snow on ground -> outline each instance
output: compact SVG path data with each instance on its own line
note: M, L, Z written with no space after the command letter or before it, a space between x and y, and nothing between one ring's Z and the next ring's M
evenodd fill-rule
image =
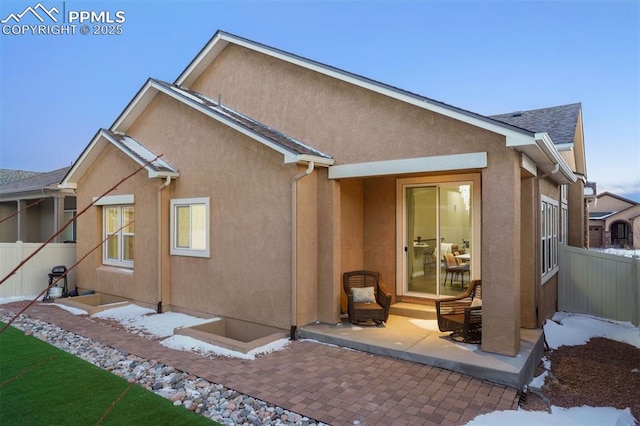
M203 319L179 313L169 312L158 314L153 310L131 304L125 306L109 309L95 314L91 317L113 320L119 322L123 327L131 332L155 336L163 339L159 344L178 350L195 352L207 355L214 355L245 359L255 359L256 355L282 349L288 344L288 339L282 339L260 347L246 353L231 350L194 339L187 336L173 334L175 328L195 325L213 321L210 319Z
M598 248L591 248L590 250L619 256L630 257L640 257L640 249L628 249L606 248L602 249Z
M616 426L632 426L638 424L629 409L622 410L609 407L591 407L587 406L567 408L552 406L551 413L524 411L520 410L498 411L478 416L466 425L470 426L530 425L561 426L581 425ZM559 312L555 314L551 321L547 321L544 326L545 338L551 349L556 349L561 346L581 345L587 343L592 337L603 337L622 342L628 343L640 349L640 328L635 327L632 323L608 320L588 315ZM534 388L542 388L547 375L547 370L539 376L534 378L528 386ZM546 370L552 369L550 362L545 356L542 360Z
M281 339L256 349L246 354L219 347L185 336L173 335L174 328L198 324L209 320L171 312L156 314L153 310L134 305L129 305L103 311L93 316L117 321L129 330L164 338L160 343L173 349L245 359L254 359L256 355L284 349L288 344L288 339ZM561 426L581 425L616 426L632 426L637 424L629 409L621 410L609 407L574 407L569 409L553 406L550 413L516 410L498 411L478 416L466 425L473 426L530 425ZM545 322L544 331L547 342L553 350L563 345L579 345L584 344L593 337L602 337L628 343L640 349L640 329L631 323L608 320L593 316L578 314L556 313L551 321ZM528 386L536 388L542 388L546 376L546 372L532 380ZM428 320L417 320L416 325L437 331L437 325ZM78 315L88 312L58 304L54 305ZM14 302L20 300L34 300L29 298L12 298L0 299L0 304ZM551 368L549 360L543 357L543 362L547 371Z

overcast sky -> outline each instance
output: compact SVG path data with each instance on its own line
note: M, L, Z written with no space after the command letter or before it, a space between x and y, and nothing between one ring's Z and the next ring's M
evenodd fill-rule
M581 102L583 110L588 179L598 183L598 192L609 191L640 202L640 1L621 1L423 1L403 2L381 1L119 1L41 0L42 8L36 8L38 1L0 0L0 28L0 167L33 171L48 171L72 164L100 127L109 127L149 76L172 82L218 29L355 73L477 113L487 115ZM76 25L75 34L43 35L23 29L24 24L52 26ZM92 12L113 23L102 26L87 20L89 34L83 35L77 17L81 11ZM43 24L30 12L15 20L29 5L40 12ZM97 35L93 31L123 32L119 34ZM57 22L46 16L42 10L48 10Z

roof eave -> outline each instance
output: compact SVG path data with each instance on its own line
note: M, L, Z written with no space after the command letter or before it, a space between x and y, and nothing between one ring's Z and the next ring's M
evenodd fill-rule
M566 162L562 157L547 132L540 132L535 134L535 142L538 147L544 154L552 165L552 170L557 164L558 168L558 173L552 173L551 178L559 184L571 184L577 182L577 177ZM552 171L550 170L545 170L546 174Z
M327 167L332 166L335 162L334 158L329 158L304 154L302 155L285 155L285 163L292 163L307 164L313 162L316 166L320 166Z

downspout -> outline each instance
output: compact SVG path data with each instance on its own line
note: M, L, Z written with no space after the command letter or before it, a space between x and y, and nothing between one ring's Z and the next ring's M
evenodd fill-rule
M297 340L297 181L302 178L312 173L314 169L314 162L310 161L306 170L295 175L292 180L292 261L291 267L292 281L291 313L292 317L290 335L291 340Z
M170 185L172 180L170 176L167 176L164 183L159 187L157 195L157 223L158 228L157 233L158 237L157 258L157 290L158 294L157 313L162 313L162 302L163 298L162 291L162 191Z

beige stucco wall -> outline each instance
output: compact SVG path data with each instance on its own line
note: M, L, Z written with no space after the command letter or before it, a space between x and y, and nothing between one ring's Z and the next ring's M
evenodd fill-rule
M485 329L490 337L483 345L483 349L515 355L519 347L520 309L520 182L519 157L513 150L505 148L504 137L446 117L389 98L231 44L219 56L191 87L216 99L220 94L223 103L290 135L334 157L337 164L473 152L488 152L489 164L482 174L483 219L482 236L482 271L487 304ZM365 179L363 186L363 210L362 267L380 271L383 280L395 294L395 177ZM345 213L346 191L354 190L352 182L341 181L340 185L341 219L340 229L348 228L354 219ZM352 235L341 236L341 269L355 260L350 250L359 251L358 245L347 244ZM319 280L319 287L335 288L337 284ZM319 300L318 304L333 303L330 297Z
M318 318L317 305L318 281L318 195L318 173L312 173L297 180L297 193L296 244L296 266L295 297L292 303L295 303L295 315L293 325L304 325L313 322ZM305 167L299 166L299 171L304 173Z
M568 190L568 198L567 202L568 210L568 228L567 239L568 245L581 248L587 246L588 234L588 230L587 226L588 218L585 214L584 193L584 184L582 180L578 179L574 184L569 185Z
M164 158L180 171L180 177L168 189L170 199L201 197L210 197L211 225L210 233L211 255L209 259L178 256L168 256L171 308L206 315L213 314L255 322L286 329L291 325L291 180L297 169L295 165L284 165L282 155L164 95L158 95L127 133L155 152L165 154ZM305 177L300 182L302 197L308 197L313 188L303 189L316 177ZM309 251L302 254L302 259L313 257ZM300 250L310 250L303 243Z
M521 236L520 240L522 265L520 273L521 285L521 293L520 297L521 309L521 326L527 328L538 328L536 315L537 299L539 287L539 278L531 272L537 268L539 231L538 223L539 219L538 213L540 210L538 201L537 190L538 183L536 177L524 177L521 181Z
M157 246L156 229L156 196L158 181L149 181L145 172L141 172L121 184L108 195L117 195L134 194L135 207L134 269L128 269L102 265L102 251L101 247L94 251L82 262L78 265L77 285L82 289L89 289L99 292L129 298L145 306L154 307L158 300L156 273ZM78 194L77 202L79 210L84 210L92 201L139 167L120 151L109 144L78 182ZM102 216L103 208L99 206L91 206L77 221L78 232L77 251L79 258L92 251L102 241Z
M164 308L206 315L213 314L254 321L285 329L295 321L300 325L319 319L330 323L339 319L341 278L344 271L361 268L378 270L389 291L396 294L396 180L406 175L330 181L324 169L298 182L298 270L296 293L296 319L291 319L292 177L300 169L294 165L284 165L280 154L159 93L127 133L179 169L181 176L162 192L162 229L168 229L168 200L178 198L211 197L211 259L168 256L168 234L164 234L162 252L158 258L157 195L160 183L143 176L119 189L119 193L136 192L136 268L128 275L101 268L99 256L83 269L83 276L106 290L127 292L150 304L158 303L158 275L161 271ZM518 352L522 309L531 309L530 299L521 304L521 282L527 281L531 292L530 263L521 263L522 244L522 222L534 219L523 215L519 155L505 145L505 137L231 44L190 87L233 108L333 156L338 164L486 151L489 165L481 171L482 225L482 274L485 305L483 350L511 355ZM105 185L104 176L121 176L133 163L112 148L105 151L79 184L84 198L79 203L80 208ZM101 216L94 214L83 221L94 241L100 234ZM140 206L139 193L146 194L148 205ZM148 235L148 241L138 242L138 235ZM139 253L148 247L148 258ZM449 175L468 171L446 171ZM138 262L138 255L150 263Z

